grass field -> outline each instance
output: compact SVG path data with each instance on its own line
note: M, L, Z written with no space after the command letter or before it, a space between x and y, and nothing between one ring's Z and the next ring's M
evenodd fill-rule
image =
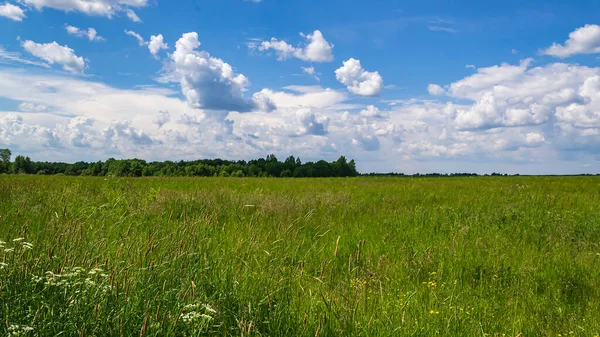
M116 179L19 176L0 176L0 336L451 336L597 336L600 332L600 177L533 177L308 179L182 178Z

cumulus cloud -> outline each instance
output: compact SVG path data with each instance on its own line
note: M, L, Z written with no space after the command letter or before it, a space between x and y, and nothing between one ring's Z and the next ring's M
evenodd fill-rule
M265 95L273 102L276 107L285 108L322 108L327 107L331 108L346 109L347 107L341 104L347 99L347 94L328 88L323 88L319 86L288 86L283 88L291 92L281 91L275 91L268 89L264 89L260 92Z
M157 36L152 35L148 44L148 47L151 54L156 58L158 53L161 49L165 49L169 48L167 44L163 42L163 38L162 34L158 34Z
M589 24L577 29L569 34L569 39L563 44L553 43L553 45L541 52L544 54L564 58L578 54L593 54L600 53L600 25Z
M160 110L157 115L153 120L154 123L160 128L171 120L170 114L169 112L165 110Z
M77 74L82 74L85 68L85 62L83 58L76 55L74 50L65 45L64 47L55 42L42 44L34 42L30 40L27 40L22 43L23 48L32 55L41 59L51 65L55 63L62 65L63 69L66 71Z
M440 86L436 84L429 84L427 89L430 95L436 96L440 96L445 94L445 90Z
M297 127L295 134L296 136L309 135L327 135L326 125L328 122L328 118L325 118L318 120L312 110L304 108L305 109L300 109L295 112L295 120Z
M119 12L125 11L128 17L134 21L139 20L130 7L144 7L148 4L148 0L21 0L21 2L40 10L44 8L50 8L67 12L75 11L90 15L112 17Z
M296 47L284 41L272 37L270 41L252 42L248 43L248 47L252 50L265 51L273 50L277 54L277 58L279 61L283 61L289 58L295 58L309 62L329 62L334 60L333 51L334 45L327 41L319 30L315 30L312 34L308 34L300 33L300 36L306 40L304 44Z
M352 58L343 63L343 66L335 71L336 77L339 82L347 86L347 89L353 94L361 96L375 96L379 94L383 87L383 80L381 76L378 72L368 72L362 67L360 61Z
M8 3L3 3L5 4L0 4L0 16L5 17L14 21L22 21L26 16L23 9L18 6Z
M362 110L359 114L364 117L371 118L388 118L389 114L386 112L380 111L380 109L372 105L370 105L366 107L368 108Z
M68 34L79 37L87 38L90 41L102 41L105 39L104 38L98 35L96 30L95 29L90 27L87 30L76 27L70 25L66 25L65 28Z
M16 114L7 114L0 122L0 143L13 149L18 150L24 148L36 147L42 149L57 145L58 143L55 136L50 128L34 125L24 122L23 118Z
M105 129L102 133L108 143L115 143L119 144L126 143L132 143L133 145L144 146L148 146L154 144L155 141L148 135L143 131L136 128L132 126L132 122L127 120L119 120L117 121L113 121L109 127Z
M453 116L456 127L460 129L487 129L497 127L511 127L547 124L554 114L557 118L577 115L581 120L585 120L584 115L594 120L596 116L587 114L581 115L579 107L594 110L597 99L596 91L594 83L594 79L598 76L598 69L557 63L541 67L529 68L530 62L525 61L518 66L505 64L498 66L478 69L478 73L451 84L449 94L457 98L474 100L474 104L468 106L455 109Z
M94 128L95 119L82 116L78 116L69 120L64 124L58 124L53 132L58 139L66 146L71 146L75 148L91 148L97 137L97 132Z
M170 62L166 64L164 80L179 83L183 94L192 108L212 110L229 110L245 112L261 108L272 109L273 105L265 101L265 96L261 95L255 96L251 99L244 99L243 94L249 85L249 80L242 74L236 74L231 66L222 60L211 56L208 52L196 50L201 46L196 32L185 33L177 42L175 50L170 56Z

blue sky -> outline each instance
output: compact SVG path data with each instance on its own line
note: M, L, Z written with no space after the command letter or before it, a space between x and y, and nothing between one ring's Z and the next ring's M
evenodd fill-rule
M592 1L420 1L416 2L339 0L322 1L230 0L211 1L109 0L0 0L0 141L0 145L39 160L75 161L138 157L149 160L210 158L249 159L274 153L282 158L292 153L306 160L334 159L341 155L356 159L361 171L556 173L596 173L600 171L600 48L599 3Z

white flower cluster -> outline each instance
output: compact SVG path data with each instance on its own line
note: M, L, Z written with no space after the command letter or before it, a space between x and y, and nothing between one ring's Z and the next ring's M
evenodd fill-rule
M180 317L183 322L187 324L203 323L207 323L215 319L209 314L215 314L217 311L207 304L197 304L189 304L183 307L181 316Z
M46 288L51 287L77 288L76 293L80 293L87 288L98 287L103 291L107 293L111 291L110 285L106 282L109 276L100 268L95 268L88 271L80 267L74 267L72 268L66 268L65 273L61 274L56 274L51 271L46 271L44 276L33 276L31 280L35 283L43 283ZM83 285L83 290L79 288Z
M34 330L32 327L21 325L19 325L13 324L9 326L8 331L8 336L11 337L21 336L25 335Z
M0 251L3 251L5 254L14 252L16 247L18 247L27 250L32 250L33 248L33 244L28 242L24 241L24 238L18 238L13 240L12 241L14 246L13 247L9 247L7 246L7 242L0 240Z

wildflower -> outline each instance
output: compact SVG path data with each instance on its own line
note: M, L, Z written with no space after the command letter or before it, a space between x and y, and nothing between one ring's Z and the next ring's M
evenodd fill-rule
M435 315L439 314L439 311L435 310L431 309L433 310L429 310L431 311L429 312L431 315Z
M185 305L183 308L184 311L188 311L196 309L199 307L199 304L187 304L189 305Z
M14 252L14 248L7 248L9 249L4 249L4 253L7 253Z
M211 307L210 305L206 304L205 306L205 310L211 313L216 313L216 310Z
M2 270L7 267L8 267L8 264L3 262L0 262L0 270Z
M12 240L14 242L19 242L24 240L24 238L17 238Z
M26 242L22 242L23 249L24 248L30 250L34 249L33 248L33 244Z
M88 274L90 275L94 275L98 273L102 273L103 271L103 270L99 268L95 268L91 270L91 272L90 270Z
M198 313L194 311L189 312L184 314L182 314L181 319L183 322L188 323L193 321L201 317L201 314Z

